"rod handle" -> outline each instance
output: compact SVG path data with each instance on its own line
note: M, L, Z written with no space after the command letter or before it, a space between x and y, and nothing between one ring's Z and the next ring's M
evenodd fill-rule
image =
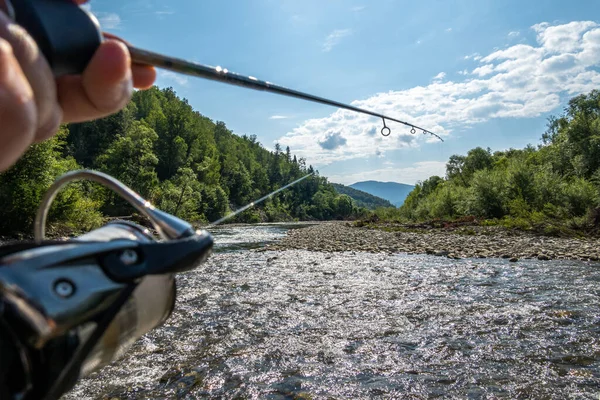
M33 38L48 62L55 77L73 74L81 74L85 69L102 41L102 35L98 21L93 15L80 7L71 0L12 0L11 5L14 20L25 29Z

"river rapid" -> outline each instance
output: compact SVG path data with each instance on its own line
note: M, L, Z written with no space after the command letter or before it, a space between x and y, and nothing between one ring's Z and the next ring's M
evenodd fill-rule
M328 253L304 250L264 251L260 247L281 237L290 226L278 225L224 227L215 231L216 252L207 263L178 277L178 302L174 313L167 323L139 340L121 360L84 379L64 399L202 399L434 399L598 399L600 395L600 264L591 262L524 260L512 263L503 259L449 259L436 256L355 252Z

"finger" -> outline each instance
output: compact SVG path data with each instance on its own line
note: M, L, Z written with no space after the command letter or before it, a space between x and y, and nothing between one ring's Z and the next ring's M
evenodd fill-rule
M25 29L14 23L4 14L0 12L0 36L7 40L10 44L14 54L20 65L23 72L27 78L35 96L35 102L37 109L37 117L36 140L42 140L46 139L56 132L62 118L62 111L58 105L54 77L47 62L34 41Z
M153 66L138 64L132 64L133 81L134 87L140 89L147 89L151 87L154 83L156 79L156 71ZM104 38L118 40L129 46L129 43L125 40L111 33L103 32Z
M118 111L125 106L130 99L133 91L133 82L129 52L123 43L113 40L106 40L98 49L82 76L65 76L57 79L58 99L64 111L63 122L78 122L103 117Z
M151 87L154 83L156 79L156 71L154 67L144 65L134 64L132 65L133 83L134 87L140 89L147 89Z
M0 171L4 170L16 161L31 143L35 136L37 115L33 91L28 82L15 57L9 42L0 38L0 148L2 152L0 159Z

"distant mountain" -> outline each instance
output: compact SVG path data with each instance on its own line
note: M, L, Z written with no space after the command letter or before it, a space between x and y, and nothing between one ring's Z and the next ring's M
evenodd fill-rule
M401 206L408 195L414 188L414 186L400 183L392 182L365 181L363 182L358 182L349 186L352 188L366 192L389 201L397 207Z
M357 206L367 208L373 210L379 207L394 207L394 205L387 200L372 195L366 192L347 186L335 183L331 183L339 194L345 194L351 197L354 201Z

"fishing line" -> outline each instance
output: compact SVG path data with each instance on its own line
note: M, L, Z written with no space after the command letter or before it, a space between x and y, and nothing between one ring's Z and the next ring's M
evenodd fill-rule
M224 217L208 225L208 227L213 227L221 224L226 221L231 219L243 212L268 199L272 197L282 191L302 181L310 176L315 175L312 173L304 176L276 190L264 196L259 199L254 201Z

